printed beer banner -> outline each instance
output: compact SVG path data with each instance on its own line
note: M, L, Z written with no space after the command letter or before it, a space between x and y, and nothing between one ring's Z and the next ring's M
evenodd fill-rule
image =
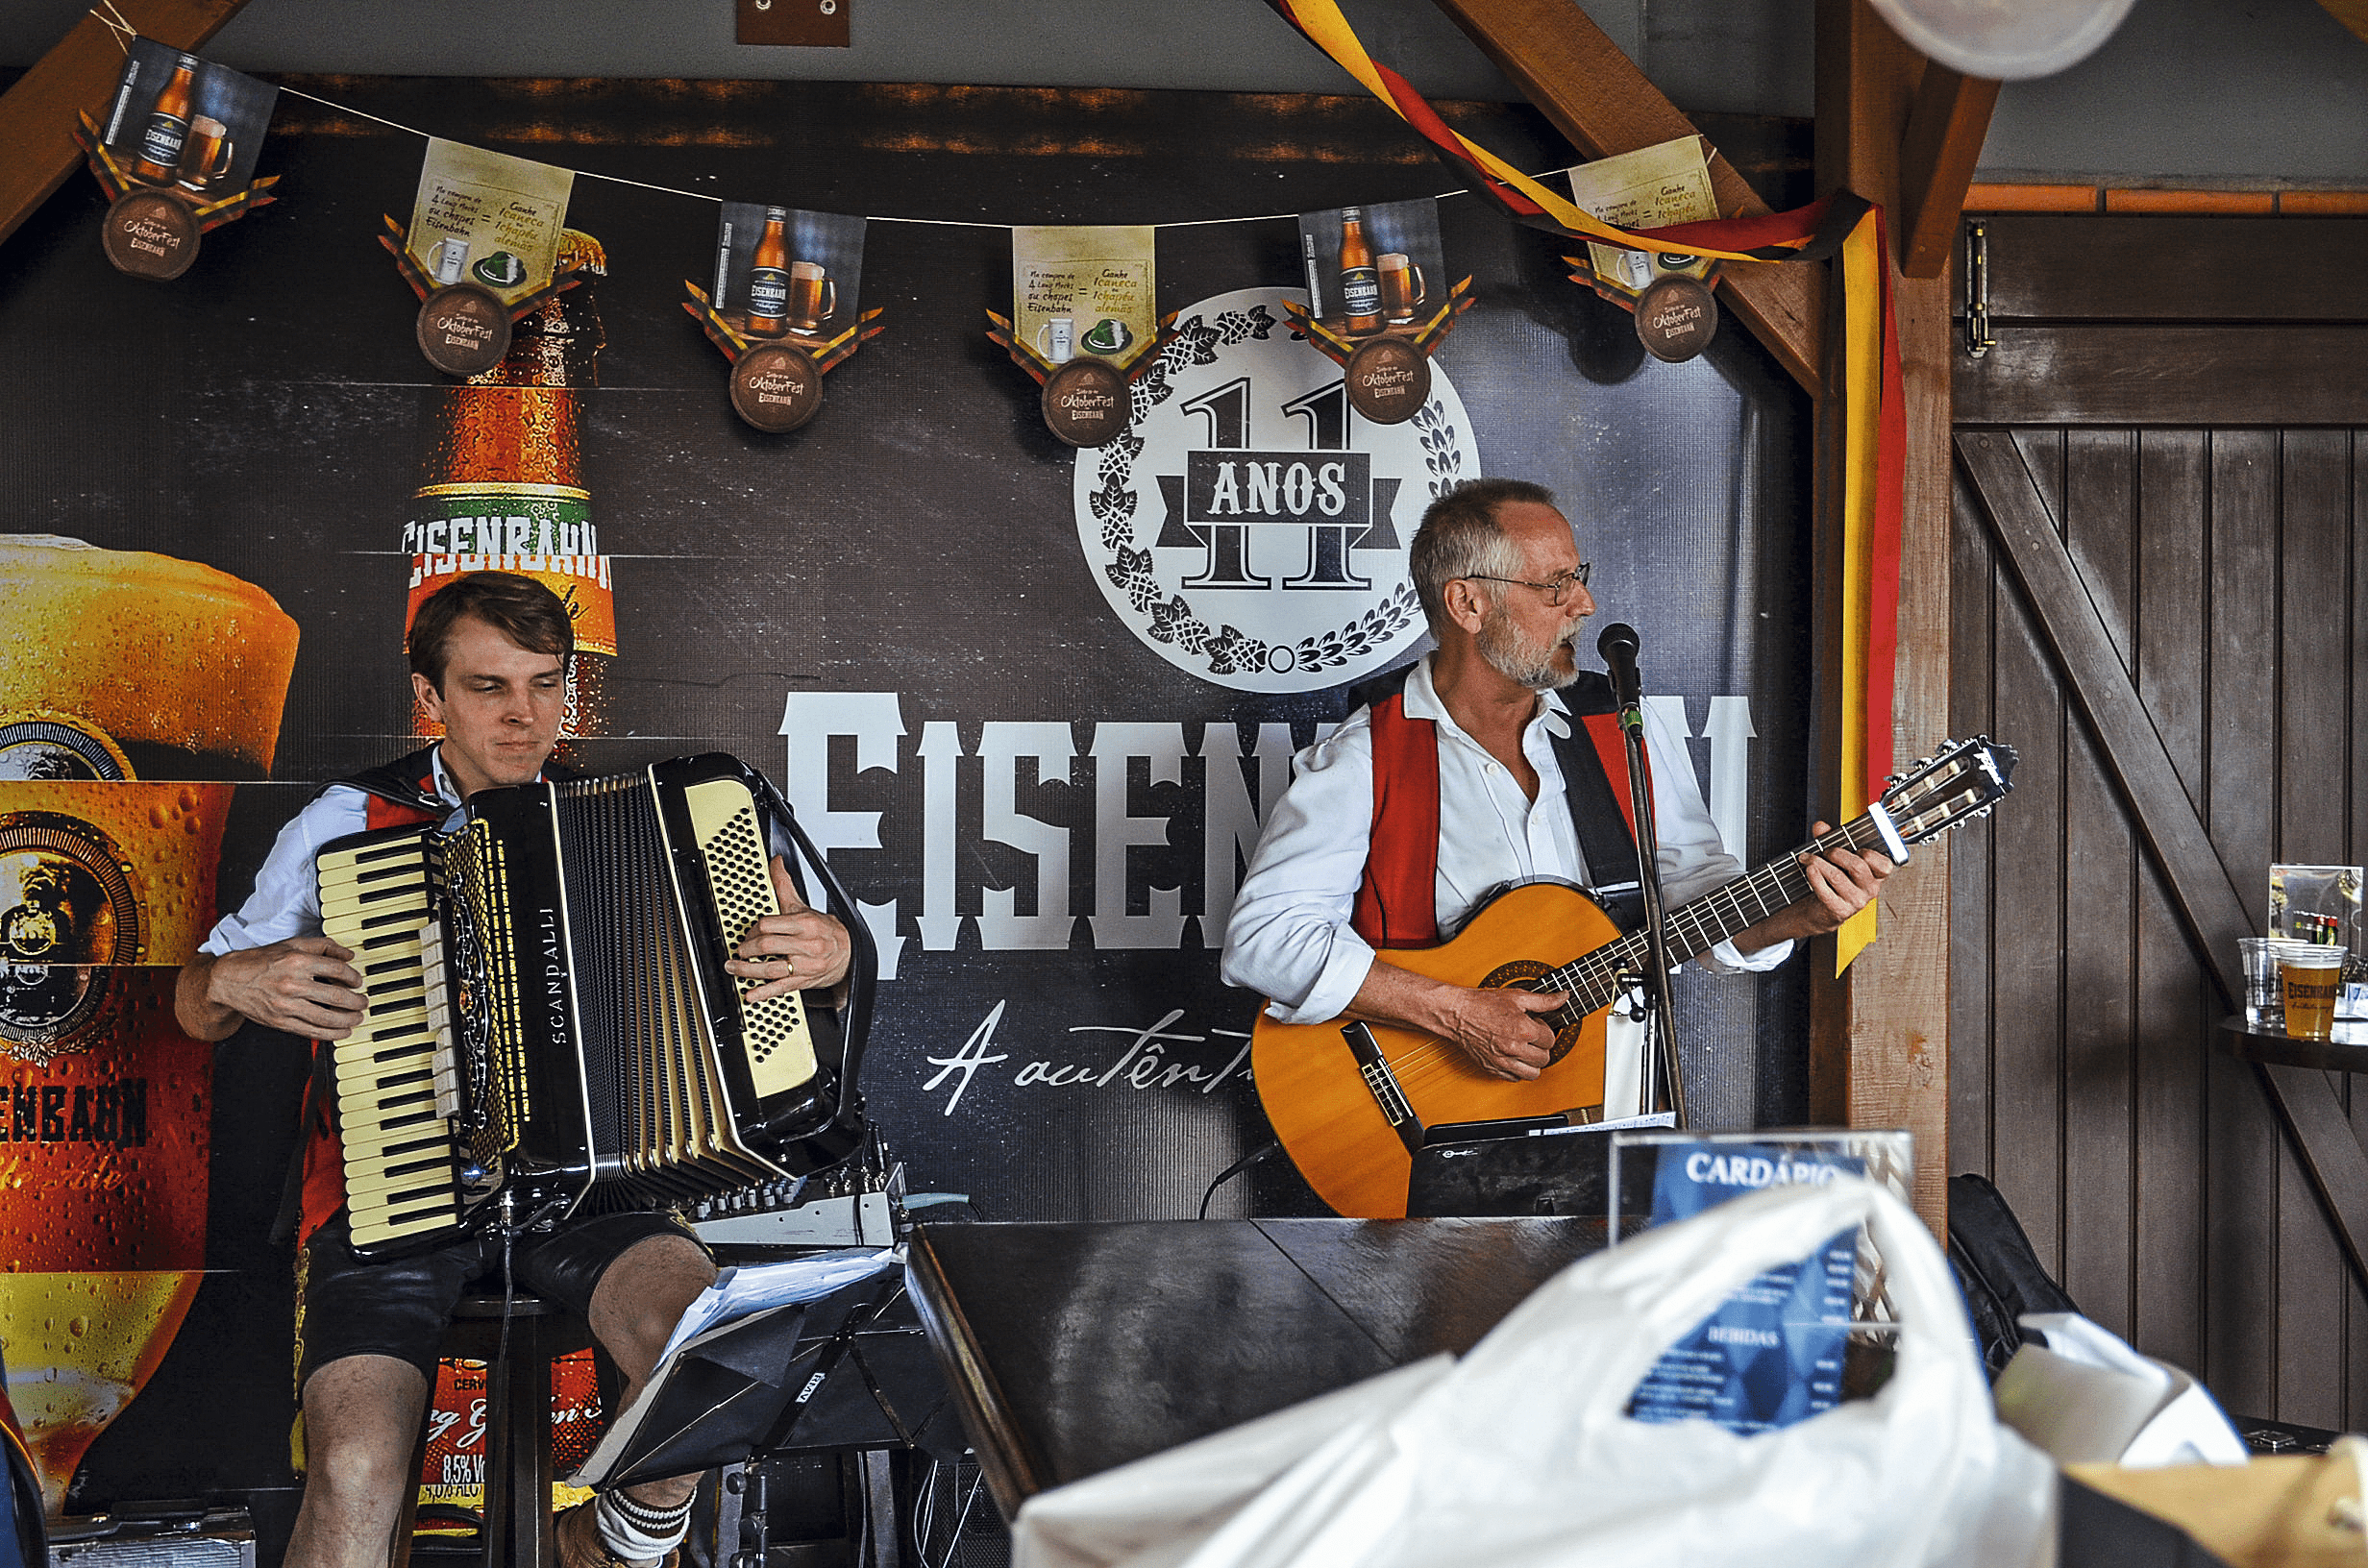
M1581 165L1569 171L1568 179L1575 202L1592 215L1624 230L1653 230L1719 217L1701 138L1697 134ZM1634 250L1590 241L1587 247L1588 265L1597 293L1633 310L1639 294L1664 276L1681 275L1707 282L1717 266L1714 258L1669 250Z
M732 202L723 203L717 235L713 307L733 330L752 339L786 339L820 353L855 327L860 315L858 297L866 226L864 217Z
M435 284L476 283L512 306L553 282L574 175L572 171L450 141L431 139L423 164L405 249L411 261Z
M1424 199L1305 213L1299 217L1300 246L1312 317L1329 331L1351 341L1386 331L1413 331L1445 306L1449 295L1435 199Z
M1013 229L1013 330L1015 336L1055 366L1087 355L1123 368L1134 360L1158 337L1154 302L1154 228L1150 226L1023 227Z
M72 134L111 204L101 228L102 247L111 263L127 275L157 281L177 280L195 262L203 233L272 202L265 191L277 178L253 179L253 169L278 90L150 39L134 37L126 47L126 60L105 128L82 112Z
M132 38L101 140L112 162L136 184L175 190L200 206L249 186L279 89L242 74L142 37Z

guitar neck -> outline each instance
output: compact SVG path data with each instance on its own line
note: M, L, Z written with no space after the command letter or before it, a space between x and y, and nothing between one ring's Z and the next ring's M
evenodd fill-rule
M1844 848L1859 852L1883 849L1882 832L1871 816L1862 816L1666 915L1665 924L1670 962L1686 962L1810 894L1811 882L1799 856ZM1544 981L1573 994L1573 1012L1583 1014L1609 1003L1618 992L1618 976L1644 972L1648 943L1641 929L1596 949L1553 971Z

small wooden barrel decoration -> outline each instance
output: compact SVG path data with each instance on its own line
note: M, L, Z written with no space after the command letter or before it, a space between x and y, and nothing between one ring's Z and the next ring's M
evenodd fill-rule
M1109 362L1096 357L1078 357L1064 364L1044 381L1040 404L1048 427L1056 437L1074 448L1098 448L1116 438L1127 427L1131 414L1131 391L1128 377Z
M127 275L158 281L177 280L192 264L200 248L201 231L190 205L172 192L151 189L127 190L111 205L103 224L103 248L111 264Z
M1635 311L1635 331L1649 354L1663 361L1681 362L1695 357L1707 348L1716 333L1719 310L1711 290L1692 277L1672 274L1662 277L1639 295Z
M424 298L416 322L415 336L423 355L435 369L456 378L480 374L500 363L510 345L512 329L510 309L482 285L463 282L436 288Z
M769 343L751 348L734 362L730 379L730 402L735 412L749 425L773 434L800 429L816 415L823 403L821 375L810 355L799 347L783 343Z
M1380 336L1362 344L1348 359L1344 371L1348 401L1363 417L1375 424L1398 424L1412 418L1427 402L1431 384L1429 358L1422 349L1401 337Z

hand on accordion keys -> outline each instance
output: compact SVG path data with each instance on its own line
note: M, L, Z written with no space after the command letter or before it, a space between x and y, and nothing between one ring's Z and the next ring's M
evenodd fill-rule
M775 856L769 870L781 913L760 917L726 966L728 973L764 982L747 992L746 1000L753 1002L794 991L832 989L846 976L852 950L847 932L837 919L809 907L803 900L782 857Z

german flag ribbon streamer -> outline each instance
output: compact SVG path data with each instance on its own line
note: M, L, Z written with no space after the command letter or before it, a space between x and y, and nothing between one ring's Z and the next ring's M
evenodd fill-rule
M1518 222L1631 250L1668 250L1724 260L1771 261L1822 258L1835 253L1867 208L1862 199L1847 191L1788 212L1702 221L1656 230L1625 231L1600 221L1530 176L1453 130L1402 76L1370 58L1333 0L1267 0L1272 10L1324 52L1426 139L1473 189Z
M1892 768L1892 715L1904 492L1905 406L1884 222L1879 209L1855 231L1843 248L1845 406L1841 791L1851 805L1876 798ZM1878 909L1872 903L1837 931L1837 974L1877 938Z

